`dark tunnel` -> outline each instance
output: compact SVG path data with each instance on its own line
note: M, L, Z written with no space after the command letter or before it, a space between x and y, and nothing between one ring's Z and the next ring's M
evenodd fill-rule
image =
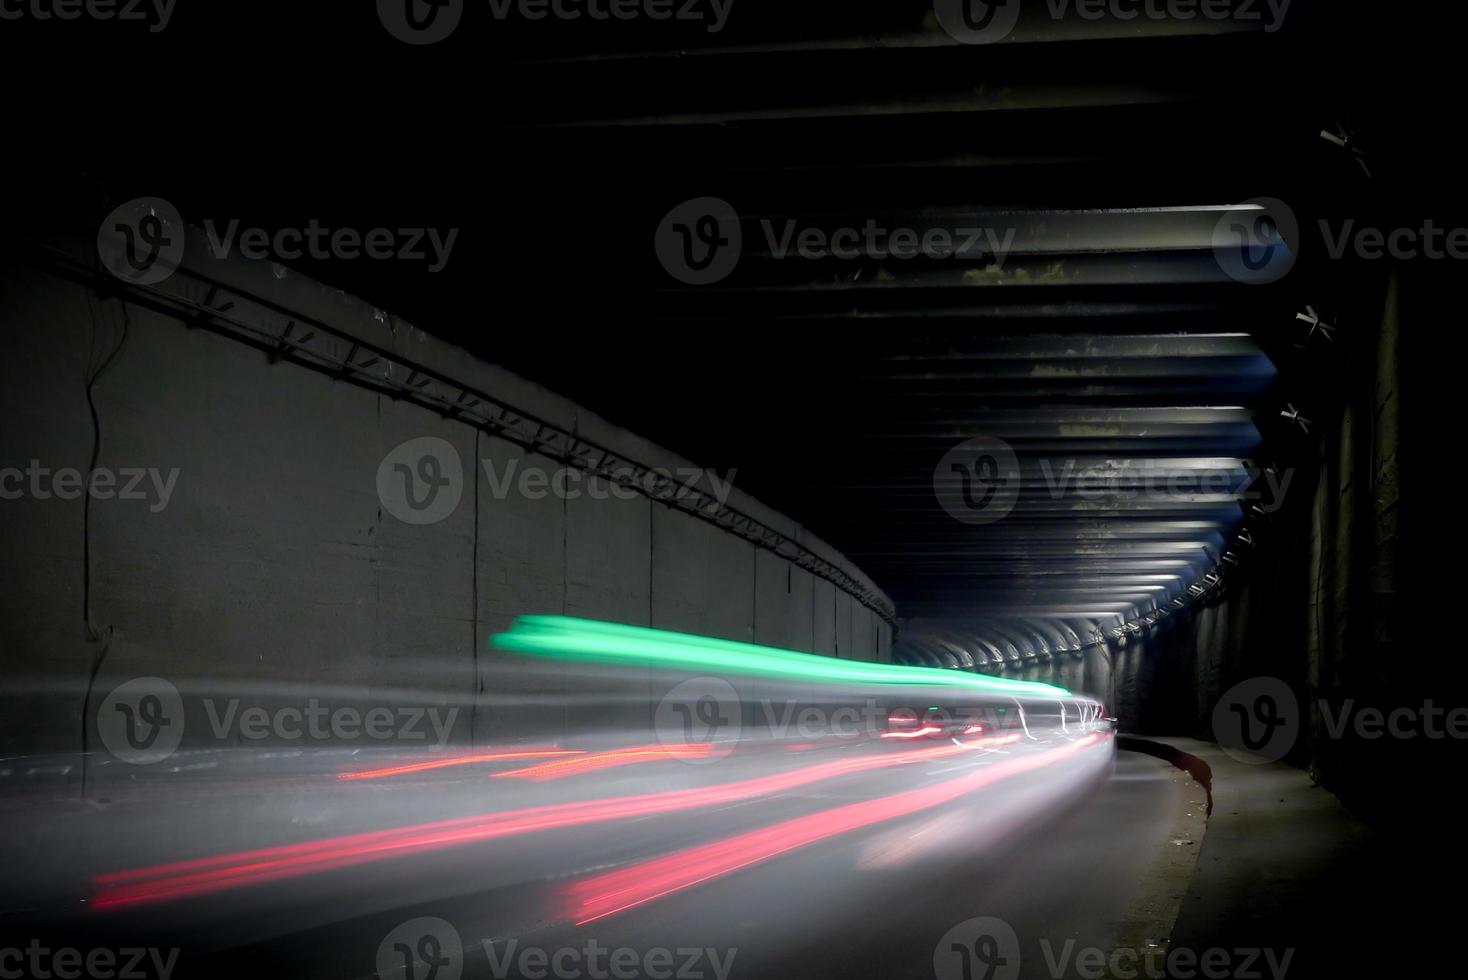
M809 0L393 0L343 5L181 0L0 0L10 199L0 262L0 708L0 978L238 977L545 980L1318 978L1448 969L1460 857L1451 825L1468 748L1468 688L1456 646L1458 284L1468 253L1458 138L1460 30L1446 8L1303 0Z

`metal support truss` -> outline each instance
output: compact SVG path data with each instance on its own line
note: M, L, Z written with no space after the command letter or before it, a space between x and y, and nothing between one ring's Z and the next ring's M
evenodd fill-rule
M643 463L512 406L487 393L271 301L182 268L174 274L208 287L202 302L156 286L127 283L55 249L42 248L40 265L70 280L174 318L188 327L203 329L261 350L270 362L286 361L399 400L410 402L561 463L629 489L759 546L834 584L895 627L895 610L886 598L790 536L729 505L690 482L681 482L668 470ZM285 327L277 333L243 319L237 306L243 303L286 318ZM220 302L223 293L233 298Z

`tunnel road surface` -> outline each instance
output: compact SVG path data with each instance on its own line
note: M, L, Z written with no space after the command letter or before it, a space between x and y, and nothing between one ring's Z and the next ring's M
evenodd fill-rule
M565 815L591 805L601 818L625 799L644 809L522 837L456 838L466 826L482 836L485 815L452 817L445 801L484 782L482 770L434 780L416 772L388 793L398 804L386 836L368 829L271 848L248 847L95 875L85 915L58 926L73 936L80 922L98 945L137 945L180 951L170 976L525 978L869 976L966 980L1090 976L1083 952L1165 938L1165 924L1137 923L1132 910L1147 897L1148 871L1170 847L1177 819L1189 806L1186 780L1161 761L1125 752L1113 757L1110 737L1094 734L962 750L947 740L837 747L770 746L769 756L702 766L664 759L560 778L565 759L510 764L537 775L513 793L514 808L492 815L500 823L521 813ZM385 793L374 777L350 788L365 800ZM591 800L566 796L575 782L596 789ZM416 796L421 815L439 818L404 824ZM701 805L680 809L684 795L692 793ZM193 819L210 824L206 804Z

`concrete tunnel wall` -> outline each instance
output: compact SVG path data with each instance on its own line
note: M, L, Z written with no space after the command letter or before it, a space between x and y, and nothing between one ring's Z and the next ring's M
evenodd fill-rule
M649 498L495 496L477 460L559 468L517 446L419 407L268 357L249 347L31 267L0 269L0 320L12 345L0 382L0 466L87 469L93 438L85 382L126 330L126 344L93 388L101 441L97 466L179 469L171 499L158 513L143 501L92 500L88 532L82 500L4 499L5 552L0 564L0 655L10 691L0 731L8 752L75 751L82 745L83 691L97 668L89 712L114 685L133 677L222 678L242 691L258 681L344 686L343 699L369 705L397 684L420 688L426 704L459 702L477 688L502 695L488 638L524 613L555 613L684 631L847 658L887 661L893 633L881 616L835 584L768 550ZM365 339L647 464L675 469L690 463L507 371L476 359L357 299L266 263L215 259L194 244L184 266ZM452 442L466 467L464 499L442 523L409 527L383 511L374 483L380 461L394 446L423 435ZM805 545L886 600L850 562L790 520L735 490L728 503ZM452 741L481 743L513 733L515 711L476 710L456 719ZM233 313L283 327L285 319L241 303ZM84 548L90 549L90 625L83 621ZM490 329L542 329L476 312ZM185 745L208 732L191 710ZM202 293L177 275L165 287ZM71 255L85 256L89 242L67 242ZM643 703L629 717L645 724L650 707ZM545 711L571 712L551 699Z
M1232 686L1253 677L1277 677L1291 688L1299 711L1301 734L1286 760L1306 769L1367 819L1404 819L1398 801L1441 793L1444 808L1452 804L1461 748L1451 740L1371 738L1333 731L1327 720L1364 707L1416 709L1434 698L1440 707L1460 707L1466 702L1445 700L1442 694L1462 684L1463 663L1457 650L1436 636L1409 643L1398 595L1412 591L1404 580L1413 573L1426 579L1432 570L1410 569L1398 561L1402 525L1411 521L1399 508L1404 429L1399 345L1403 320L1421 325L1431 321L1433 307L1418 279L1401 274L1390 279L1379 316L1364 312L1352 322L1357 330L1345 361L1341 409L1321 422L1321 436L1297 469L1295 485L1242 576L1222 597L1115 651L1116 710L1128 731L1213 738L1213 710Z

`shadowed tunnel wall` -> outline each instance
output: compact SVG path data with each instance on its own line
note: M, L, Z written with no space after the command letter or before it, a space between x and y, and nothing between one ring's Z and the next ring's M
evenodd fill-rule
M1295 696L1302 732L1287 760L1306 768L1365 816L1391 817L1395 801L1430 787L1451 787L1443 772L1455 767L1447 741L1358 737L1352 724L1341 730L1337 722L1367 708L1417 710L1437 692L1440 705L1445 674L1462 672L1455 650L1407 643L1398 596L1406 592L1399 567L1402 418L1399 342L1403 322L1425 324L1431 319L1429 302L1405 272L1391 279L1377 313L1354 316L1336 412L1319 418L1319 435L1298 467L1283 509L1273 517L1247 567L1222 597L1109 654L1115 658L1114 708L1128 731L1213 738L1212 716L1220 699L1237 683L1256 676L1283 679ZM1092 650L1088 660L1109 656Z
M411 683L427 705L455 703L496 682L486 640L522 613L555 613L691 632L848 658L887 660L892 631L881 615L835 583L749 541L646 496L609 493L606 483L585 478L577 495L548 492L561 465L461 422L285 361L34 267L9 267L0 279L0 318L13 342L0 382L0 467L88 470L93 437L88 380L100 438L96 467L177 472L168 500L43 499L27 487L1 502L9 531L0 572L0 647L9 689L49 692L7 702L1 741L13 751L76 750L80 743L85 687L95 669L94 697L133 677L214 678L248 694L251 684L338 685L347 701L370 705L391 688ZM186 266L368 341L640 461L683 474L691 464L514 375L475 359L356 299L266 263L216 260L192 242ZM375 483L380 463L395 446L422 436L449 441L464 464L460 503L439 523L411 527L385 511ZM727 502L841 569L891 610L885 596L832 548L736 489ZM494 711L464 711L456 720L453 740L481 742L510 733L514 720ZM280 332L288 316L239 302L230 313ZM549 479L497 488L481 461L500 475L534 469ZM202 303L206 291L180 274L164 285ZM468 310L492 330L541 329ZM551 698L545 712L576 710Z

